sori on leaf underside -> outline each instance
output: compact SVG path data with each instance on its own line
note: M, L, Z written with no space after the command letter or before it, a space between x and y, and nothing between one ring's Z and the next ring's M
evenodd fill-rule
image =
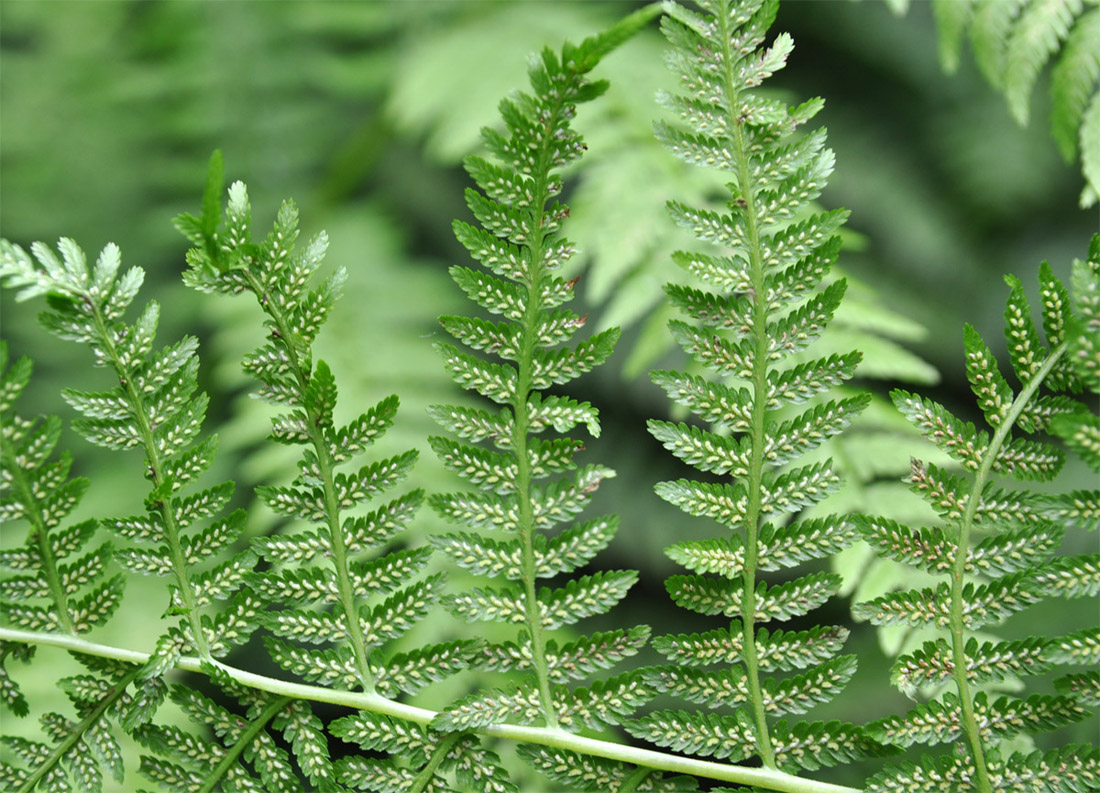
M1044 599L1094 597L1100 590L1100 554L1055 555L1066 532L1100 527L1100 488L1053 495L995 485L996 476L1026 481L1052 481L1064 467L1064 451L1041 436L1055 436L1100 474L1100 420L1079 395L1100 393L1100 235L1093 237L1087 261L1075 261L1069 290L1044 261L1038 277L1043 342L1021 280L1008 275L1010 291L1005 310L1005 339L1018 390L1013 389L979 332L967 324L964 334L966 373L988 430L958 418L940 403L899 389L891 394L896 406L918 430L958 464L958 471L913 460L909 486L939 514L940 526L913 527L877 517L857 516L861 533L879 554L944 579L933 587L895 592L855 606L854 614L877 625L904 624L939 628L945 635L897 658L892 671L893 683L912 697L920 689L941 692L934 700L868 726L875 738L894 745L962 743L966 752L887 768L869 781L869 791L970 791L1095 790L1100 783L1100 757L1094 747L1072 746L1053 752L1003 752L997 747L1004 739L1051 729L1085 718L1100 701L1100 675L1095 671L1064 673L1053 682L1059 694L999 695L995 689L1025 676L1045 674L1062 666L1095 665L1100 658L1100 630L1093 624L1068 635L1007 640L980 640L975 634Z
M471 662L480 669L514 673L507 688L476 692L445 708L434 724L440 729L463 730L502 722L574 730L616 723L648 698L650 690L637 672L605 678L581 688L576 684L636 653L650 634L644 625L556 640L555 630L609 610L637 580L635 571L601 571L544 587L539 582L575 572L609 544L619 524L614 515L568 523L584 511L601 482L615 473L598 463L578 467L574 460L584 444L564 434L581 424L595 437L600 431L597 409L550 388L568 383L598 366L610 355L620 331L612 328L578 342L571 341L586 320L563 305L573 298L573 284L556 273L575 251L561 231L569 210L554 198L563 190L559 171L579 159L586 146L571 125L577 106L603 94L608 83L586 77L601 59L657 14L653 6L629 16L605 33L555 52L547 48L529 68L531 91L510 96L499 104L505 130L483 129L482 138L493 159L471 155L464 164L478 187L466 190L466 202L477 223L454 222L455 236L483 267L452 266L451 277L490 317L444 316L439 321L450 335L480 356L443 342L436 346L454 380L500 407L434 406L430 414L452 437L432 437L430 443L445 465L475 486L476 491L433 496L430 503L441 516L466 530L434 535L430 541L464 569L500 582L445 597L447 608L465 620L517 626L513 639L487 641ZM527 749L522 756L550 776L576 785L583 759L560 749ZM619 782L638 771L626 765L604 760L600 771Z
M771 721L774 716L799 715L839 694L856 669L856 656L839 654L848 632L832 625L793 631L763 626L803 616L826 601L840 586L837 575L816 572L774 585L759 576L836 553L859 537L852 518L836 515L791 522L790 516L825 499L840 483L829 461L798 465L798 459L845 429L870 400L866 394L830 399L827 392L852 377L860 358L858 351L816 358L805 352L823 332L845 293L843 279L821 287L841 247L837 231L848 215L845 210L819 211L813 205L834 165L823 130L797 134L824 104L814 99L795 107L755 89L784 64L794 45L788 34L779 34L767 48L762 45L778 9L775 1L703 2L701 14L671 3L661 25L672 47L667 60L681 82L681 91L662 100L687 126L658 123L657 135L674 154L696 165L721 169L729 179L729 202L720 210L669 202L670 214L710 249L675 253L675 260L704 286L668 284L667 298L692 321L671 320L671 333L704 374L665 370L652 372L652 379L703 423L648 422L650 431L671 452L699 471L720 476L658 483L657 494L690 515L715 519L724 529L716 538L680 542L665 552L691 572L667 579L670 596L684 609L727 618L725 625L703 633L662 636L653 642L670 663L648 673L650 683L663 692L720 710L716 712L659 711L629 724L632 734L680 751L737 760L757 756L766 767L791 772L835 764L882 751L858 726L836 722Z
M868 790L949 793L1097 790L1100 786L1100 754L1091 746L1017 752L1002 741L1075 721L1100 703L1100 657L1100 631L1091 625L1064 636L1001 640L985 630L1043 598L1092 598L1100 589L1097 554L1055 555L1064 535L1100 525L1100 490L1050 494L999 486L994 475L1049 482L1062 470L1064 447L1100 474L1100 420L1082 399L1100 391L1100 236L1066 285L1041 267L1042 335L1018 280L1010 278L1006 338L1019 389L1012 389L977 330L965 329L966 369L988 428L979 429L931 400L899 390L892 397L903 414L958 464L958 470L914 460L910 482L940 516L939 524L919 529L880 517L823 513L840 478L824 455L869 400L843 389L861 356L814 347L844 297L845 283L830 275L846 213L814 205L833 166L823 130L801 133L821 100L792 107L757 88L785 63L793 45L783 33L764 46L777 4L766 0L712 0L698 13L668 2L663 26L682 91L663 100L688 125L658 124L657 135L677 156L728 175L730 198L722 209L670 202L672 218L715 247L674 257L700 283L668 285L667 299L688 317L671 323L672 334L693 359L690 371L655 371L652 379L695 418L648 424L657 440L704 476L660 483L656 492L688 513L720 523L719 536L676 543L666 552L688 571L666 582L676 604L724 622L707 631L657 637L664 666L614 673L649 640L648 626L627 626L586 634L561 630L609 611L636 581L633 570L575 575L612 541L616 517L580 517L611 469L574 462L584 445L567 434L579 425L600 434L598 411L559 389L604 362L618 338L614 329L575 342L585 318L566 308L574 285L559 274L570 255L560 173L584 153L572 114L608 87L587 77L604 56L658 14L648 6L597 37L542 54L530 69L531 90L501 103L504 129L483 132L489 157L469 157L471 222L455 222L455 234L482 268L453 267L452 278L486 314L440 318L459 345L437 345L457 383L493 402L431 408L448 435L429 439L440 459L474 489L431 497L431 507L462 530L440 531L418 548L404 534L425 494L400 488L416 462L415 451L361 461L397 418L396 396L340 421L336 375L313 349L346 275L318 277L327 245L323 233L299 247L297 211L287 201L263 240L252 239L248 192L240 181L224 191L221 156L214 154L200 215L178 217L177 227L192 242L185 282L203 292L252 295L264 317L265 340L243 363L261 398L277 406L270 437L301 452L293 482L261 486L257 495L286 523L242 548L243 512L226 513L232 483L199 489L217 443L199 433L208 400L199 392L194 338L154 350L159 308L150 302L132 323L124 318L143 281L140 268L121 272L118 249L109 245L91 267L75 243L0 247L0 279L22 299L45 296L47 329L89 347L114 381L101 392L64 391L82 436L109 449L140 449L150 489L137 516L70 522L88 483L69 476L70 456L57 452L60 419L27 420L14 410L32 369L0 348L0 519L27 521L26 541L0 549L1 661L30 659L38 642L75 651L91 672L59 680L77 719L50 712L41 719L48 742L3 735L0 787L21 791L103 790L105 777L123 780L120 729L145 746L140 772L162 789L194 791L517 791L518 785L482 736L519 741L518 758L568 790L692 792L700 777L792 793L857 793L802 772L920 744L955 743L962 751L888 766L869 780ZM862 536L880 554L944 581L859 604L856 614L875 623L932 626L944 634L896 660L896 686L929 702L866 726L794 719L839 694L855 670L844 627L773 625L802 618L837 592L838 577L817 571L778 583L772 574L832 555ZM168 579L168 626L150 654L91 642L83 635L108 620L121 600L123 577L109 573L112 562ZM408 630L439 601L467 622L494 623L486 637L412 646ZM507 675L503 687L477 691L432 712L398 700L471 667L470 680ZM229 667L226 655L259 628L272 660L301 683ZM427 572L434 548L488 584L443 594L443 574ZM1049 672L1058 693L1005 694L1005 682ZM200 727L201 735L151 720L165 697ZM0 705L25 716L29 703L0 665ZM709 707L634 714L654 693ZM659 752L592 735L616 727L673 752ZM171 667L203 675L209 686L165 681ZM313 701L352 709L323 725ZM330 736L359 748L334 762Z

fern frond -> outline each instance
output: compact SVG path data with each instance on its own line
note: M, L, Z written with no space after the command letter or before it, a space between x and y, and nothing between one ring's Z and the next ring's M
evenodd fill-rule
M344 425L335 420L338 392L335 376L323 360L313 360L312 344L339 295L345 274L341 269L315 283L328 243L323 233L297 250L299 215L291 202L283 203L271 233L261 242L253 242L250 226L251 212L246 187L238 181L230 189L222 227L220 199L204 200L204 217L181 216L176 225L197 247L189 251L185 281L194 288L212 293L252 293L266 317L267 342L245 359L244 368L262 383L258 396L289 411L273 418L273 440L303 448L298 477L290 486L260 486L256 492L274 512L312 525L303 532L258 540L255 551L277 568L247 578L253 592L280 608L266 611L259 619L281 639L268 642L273 659L306 678L372 691L387 659L377 650L417 622L437 596L439 577L416 580L431 555L427 548L402 550L364 559L362 553L382 546L403 528L423 498L419 490L390 501L365 515L352 512L403 482L415 463L415 450L369 463L350 473L337 472L381 438L394 421L398 398L389 397ZM392 691L402 683L419 688L414 680L462 665L463 653L457 651L450 660L406 657L390 670L387 689ZM221 158L214 154L206 194L221 194ZM327 648L297 648L296 643L332 645ZM323 566L312 561L318 554L329 559Z
M90 545L98 524L93 520L63 526L66 517L76 508L88 485L86 478L70 478L71 457L67 452L54 456L62 425L58 416L29 420L16 414L14 404L29 381L33 363L24 357L9 366L7 342L0 341L0 473L0 505L5 523L22 518L30 526L26 543L5 550L0 558L0 566L14 572L0 580L0 603L9 622L20 627L79 634L107 621L122 600L123 577L105 578L113 551L109 542L92 549ZM5 703L21 702L14 692L2 698Z
M1046 672L1054 665L1088 659L1094 636L1087 631L1059 639L1034 638L1016 641L980 641L969 632L996 623L1046 597L1090 597L1100 590L1097 555L1056 556L1067 524L1089 522L1089 493L1076 493L1044 498L1030 491L996 488L992 481L995 473L1022 481L1054 479L1065 463L1063 453L1044 441L1016 434L1050 431L1066 434L1069 447L1088 459L1093 413L1068 394L1039 394L1039 388L1077 393L1090 385L1072 351L1086 349L1097 330L1087 328L1091 296L1100 290L1100 279L1091 265L1078 262L1072 296L1044 262L1039 273L1044 341L1034 320L1020 279L1010 276L1005 315L1005 337L1019 392L1013 390L984 339L968 324L964 334L967 377L991 431L960 421L943 406L904 391L893 391L894 403L919 431L962 465L962 475L913 461L910 484L944 519L946 526L915 529L881 518L856 519L866 539L884 555L945 579L936 586L888 593L855 606L853 613L874 623L938 627L949 634L897 659L891 674L894 684L912 697L920 687L952 680L956 690L901 717L882 721L874 728L879 739L899 745L959 741L967 745L969 758L946 764L895 768L896 780L876 776L872 789L927 790L935 778L960 790L999 791L998 774L1010 774L1014 761L1000 767L993 747L1002 736L1055 728L1083 717L1087 711L1074 699L1035 695L991 701L985 692L973 693L974 686ZM1093 241L1089 257L1096 255L1100 243ZM980 528L991 532L975 541ZM1068 519L1077 511L1085 520Z
M214 597L227 598L237 587L252 558L239 556L234 570L210 571L210 562L228 549L243 528L243 512L221 515L234 487L229 482L187 497L179 493L209 466L216 443L215 438L197 439L209 399L197 389L197 341L189 336L174 344L154 351L159 305L151 301L132 325L122 319L143 282L143 270L134 267L120 275L121 260L118 248L109 244L91 267L76 242L63 238L58 245L59 256L40 242L32 246L33 257L9 242L0 243L0 278L23 299L45 295L50 309L41 315L42 324L60 337L89 345L97 365L111 370L118 385L94 395L69 391L63 393L83 417L73 427L92 443L115 449L142 448L145 459L145 474L151 485L143 517L104 522L108 528L121 528L122 537L156 545L151 548L120 548L114 557L131 571L169 577L170 613L182 615L179 625L168 628L147 671L151 676L171 667L178 656L194 648L201 658L219 657L246 640L256 626L254 604L238 597L213 619L201 610ZM110 597L86 596L80 607L86 619L110 606ZM205 566L208 578L198 579Z
M213 666L208 671L220 688L236 697L244 713L231 711L196 691L182 686L173 686L169 696L191 720L216 735L215 741L201 739L176 726L143 723L133 734L151 754L142 756L140 772L143 776L170 789L209 791L224 789L294 793L304 788L294 767L300 768L314 790L337 791L337 775L320 722L305 702L241 687ZM281 742L291 747L288 753Z
M578 105L602 95L608 84L587 79L600 58L657 14L652 6L628 17L607 32L556 52L546 49L529 70L532 91L504 99L500 104L505 130L483 129L482 139L495 161L472 155L465 164L478 189L466 189L466 202L478 225L455 221L455 237L486 270L454 266L450 275L471 300L500 320L441 316L442 328L477 355L448 344L436 344L447 370L458 384L500 405L499 411L446 406L432 407L432 416L459 440L437 437L429 440L444 464L479 490L432 496L432 507L445 519L475 530L441 534L431 539L435 546L472 573L508 581L502 586L477 587L445 598L446 607L462 619L522 626L514 640L486 645L475 657L480 668L522 673L521 679L503 690L477 692L448 706L433 725L440 730L466 730L498 722L537 724L570 729L617 722L651 693L636 679L623 676L574 690L568 686L635 653L649 633L643 628L580 637L560 646L548 632L610 610L638 579L634 571L601 571L540 590L537 580L570 573L588 562L611 541L619 523L615 517L597 518L546 534L586 509L596 489L615 472L599 465L577 466L572 459L584 446L568 436L545 440L534 436L550 430L563 434L583 423L595 437L600 431L596 409L568 397L543 393L550 387L566 384L606 361L620 333L613 328L578 342L572 340L586 319L561 306L573 297L573 283L554 274L576 251L560 233L569 210L553 198L564 188L558 171L580 157L586 146L570 125ZM473 444L489 440L498 451Z
M793 45L786 33L761 46L776 13L774 2L702 2L704 15L671 4L662 28L673 48L668 61L682 80L683 92L663 99L688 124L688 130L660 123L656 136L682 160L720 170L730 178L730 200L722 210L669 201L671 217L701 241L716 244L720 252L678 252L672 258L706 287L668 285L668 298L695 323L673 320L668 324L674 338L709 376L659 370L651 376L672 398L712 426L651 421L648 429L669 451L697 470L720 475L721 481L674 480L657 484L656 493L688 514L713 519L731 531L728 536L673 545L665 553L696 574L671 576L666 585L675 603L694 612L731 618L730 629L658 639L657 647L677 665L649 673L658 690L714 707L734 706L736 715L719 723L687 714L636 723L634 734L683 751L714 753L706 738L731 729L737 734L717 756L760 757L766 767L795 771L856 757L866 742L853 727L835 746L851 741L851 753L815 754L808 744L826 737L796 725L778 744L768 717L802 712L835 696L854 670L854 656L837 656L845 632L834 629L771 633L760 624L802 616L823 604L840 587L840 577L821 572L770 586L757 579L761 571L787 568L838 552L857 539L856 524L836 514L788 523L787 516L818 504L840 486L830 460L795 466L795 462L845 430L871 400L866 394L828 401L817 397L854 376L859 353L833 353L820 358L805 357L832 319L847 289L844 279L822 284L841 247L836 233L848 215L844 210L819 212L809 204L821 191L835 163L823 131L794 135L822 106L819 100L795 108L755 93L756 86L784 65ZM763 680L763 670L803 670L792 677ZM699 732L695 738L677 739L672 733L681 728ZM717 663L727 668L707 671L696 668ZM813 400L801 413L789 408Z

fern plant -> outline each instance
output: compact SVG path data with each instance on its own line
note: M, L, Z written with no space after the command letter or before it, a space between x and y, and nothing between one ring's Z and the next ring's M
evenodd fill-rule
M516 791L528 785L512 754L565 790L690 792L717 782L786 793L856 793L860 790L951 791L1097 790L1100 753L1084 745L1012 754L1000 739L1078 720L1100 702L1099 635L1091 625L1064 636L995 640L977 629L1043 598L1094 596L1100 589L1100 561L1095 554L1053 556L1063 533L1098 528L1100 491L1085 488L1054 495L992 487L995 472L1048 481L1060 471L1062 453L1034 434L1053 434L1095 470L1100 468L1100 422L1077 395L1100 390L1100 237L1066 289L1046 266L1039 272L1045 348L1018 280L1010 280L1007 339L1021 388L1014 394L977 332L967 329L968 371L992 434L980 432L929 400L897 390L896 405L962 465L963 473L915 462L912 484L941 510L944 526L917 530L879 517L826 514L827 497L840 481L824 450L868 403L867 395L842 389L861 356L815 344L847 288L830 274L846 212L812 205L833 167L823 131L797 134L822 106L818 99L793 108L757 87L784 63L793 45L784 34L763 48L777 5L767 0L710 0L699 14L670 2L663 25L685 93L664 98L691 128L658 125L660 140L687 161L713 167L732 183L725 210L670 204L674 220L723 251L677 253L675 260L705 286L668 285L666 298L692 320L672 322L673 335L709 375L663 370L652 378L701 423L650 421L652 435L707 478L663 482L657 492L690 514L714 517L726 529L716 538L676 543L667 553L689 571L666 582L676 604L728 622L709 631L657 637L664 666L616 672L644 649L650 628L622 623L589 635L564 630L588 617L613 613L638 574L584 569L615 534L615 517L578 518L612 470L574 462L584 444L568 435L578 424L600 433L597 409L558 390L610 356L618 330L573 341L586 319L565 307L574 286L556 271L574 252L561 230L569 211L555 199L585 146L571 125L575 109L607 88L589 72L660 11L648 6L579 45L544 51L530 69L532 90L501 103L505 131L483 133L493 160L469 157L467 203L478 224L456 222L455 236L486 269L453 267L452 278L489 316L443 316L442 327L473 352L437 345L456 382L494 403L434 407L431 415L450 433L428 441L443 462L476 489L425 497L413 451L360 461L396 420L396 396L342 418L336 376L314 345L339 296L344 271L321 277L325 235L299 246L297 209L286 201L264 239L253 238L247 189L234 182L225 207L221 156L214 154L200 214L176 219L188 241L186 284L202 292L252 295L263 316L264 342L243 362L260 398L277 406L271 439L301 452L293 481L264 483L255 493L285 523L240 545L246 512L227 512L233 484L206 485L217 441L201 432L206 407L193 338L155 350L157 303L126 319L143 279L138 267L121 273L118 249L109 245L91 267L75 242L0 247L0 281L21 298L45 297L47 330L88 346L114 381L99 392L65 391L80 435L107 448L140 450L149 488L139 515L71 522L87 484L57 452L60 418L26 419L14 409L32 366L0 346L1 663L30 659L38 647L68 650L90 670L59 681L77 715L45 714L42 740L3 735L0 785L22 792L137 788L121 762L133 742L144 748L139 771L155 788L170 791ZM838 576L816 571L780 583L770 574L833 555L859 533L883 555L948 579L926 591L893 593L857 607L864 618L938 625L946 635L897 661L893 681L907 693L931 694L930 703L868 725L791 720L840 693L855 669L843 626L770 625L802 617L836 593ZM165 580L165 629L137 649L95 640L123 596L115 565ZM963 752L918 762L853 768L850 779L872 774L865 789L827 782L821 767L943 740L958 741ZM478 636L427 642L409 629L438 605L477 625ZM991 689L1004 679L1057 670L1057 695L1000 696ZM19 716L38 706L17 685L18 671L0 666L0 705ZM422 544L406 528L424 499L459 530L438 529ZM448 586L432 548L472 576L497 579L482 586ZM259 630L277 674L259 674L240 646ZM712 706L634 714L654 695Z
M108 620L122 600L123 576L105 577L112 550L109 542L91 548L97 525L95 519L64 525L89 485L88 478L69 478L72 457L67 451L54 456L61 432L61 418L27 419L15 413L15 403L31 378L32 362L24 356L9 366L8 345L0 341L0 472L0 507L5 522L23 518L31 529L24 545L0 552L0 565L17 573L3 579L0 591L5 612L12 623L32 630L46 629L77 636ZM121 751L108 718L138 714L126 689L139 677L140 666L90 664L95 674L61 679L58 683L74 705L81 720L75 724L60 713L45 713L42 724L55 745L4 735L4 742L27 766L4 766L0 779L8 790L30 790L40 784L56 790L66 789L70 775L87 789L101 788L104 769L118 782L122 780ZM29 714L28 701L4 669L0 667L0 697L10 711L21 718ZM34 645L0 641L0 664L9 657L27 662L34 658Z
M423 490L415 489L360 515L351 511L400 484L417 460L415 449L371 463L348 475L336 472L377 441L394 421L399 399L392 395L346 424L336 423L337 389L334 376L324 360L313 360L312 344L340 292L346 273L340 268L311 290L310 281L323 260L328 239L322 234L297 252L297 209L285 201L270 233L260 245L251 241L248 193L240 181L230 187L224 230L218 230L222 165L217 152L212 162L202 218L182 215L177 226L197 246L189 252L185 281L197 290L227 294L251 292L266 316L267 342L244 360L244 368L262 382L258 397L290 409L272 419L272 440L304 447L295 482L289 487L262 486L257 494L274 512L311 525L310 529L256 540L256 551L273 568L250 576L249 585L279 609L264 613L265 643L275 663L295 675L324 686L386 697L412 693L464 667L477 642L468 639L432 644L396 654L388 645L421 619L437 601L444 577L438 573L416 580L432 555L429 547L389 549L424 500ZM329 724L332 734L367 748L387 748L420 758L423 767L413 770L386 760L350 758L333 767L326 743L314 740L306 772L312 783L326 789L340 782L367 789L433 789L452 768L468 781L485 783L485 790L512 790L493 757L465 736L430 732L414 724L399 726L375 714L356 714ZM377 739L378 729L404 732L403 740Z
M818 99L793 108L753 90L784 64L793 44L783 33L766 50L761 45L778 9L774 2L704 2L702 15L674 5L661 24L673 48L669 61L680 76L685 93L664 99L690 126L690 131L660 124L657 134L674 153L692 163L721 168L730 180L728 214L670 202L671 215L703 241L722 246L720 252L679 252L675 260L709 289L672 284L665 288L671 302L700 324L672 320L670 331L686 352L713 374L705 378L667 370L654 371L651 379L712 428L653 420L648 429L668 450L701 472L730 477L728 481L682 479L657 484L658 494L688 514L716 519L726 531L717 538L673 544L665 553L692 572L666 581L674 602L691 611L730 618L729 624L704 633L660 637L655 644L671 663L649 675L659 690L730 713L713 714L661 711L631 724L632 734L678 750L738 760L757 756L766 768L789 772L847 761L874 751L875 746L853 724L770 722L770 716L801 713L836 696L855 671L856 656L838 654L848 632L834 626L786 632L761 626L802 616L826 601L840 585L834 573L814 573L771 586L761 575L832 554L856 540L855 523L839 515L788 523L785 516L823 500L839 482L828 461L794 468L788 465L844 428L868 404L868 395L821 401L798 414L778 412L788 406L807 402L853 376L860 357L856 352L800 361L796 357L820 335L840 302L846 283L840 279L817 291L840 247L836 232L847 215L842 209L806 216L805 205L819 194L834 164L823 130L797 138L791 134L822 108ZM782 679L765 676L768 672L806 670Z
M221 517L234 491L231 481L185 496L177 494L208 470L217 446L215 435L196 442L209 400L198 388L197 340L191 336L153 352L160 309L156 302L149 302L132 325L122 319L145 278L141 268L131 268L120 276L121 257L117 246L107 245L91 268L74 240L62 239L59 245L60 258L44 244L34 245L34 260L22 248L3 242L0 271L9 286L20 287L20 300L44 294L51 309L39 316L42 324L58 337L90 346L97 366L110 369L117 385L103 392L64 391L64 398L82 417L73 427L90 442L114 450L140 449L144 455L144 473L151 485L142 514L103 521L105 526L126 541L140 544L115 550L114 559L132 572L169 578L167 615L181 618L164 632L144 676L152 678L171 668L182 654L193 652L204 661L222 657L249 638L264 604L239 586L255 558L246 550L212 567L208 562L230 546L243 530L245 512L239 509ZM204 613L215 601L232 597L228 608ZM49 627L35 619L25 627Z
M994 487L995 474L1025 481L1054 479L1065 461L1059 448L1027 435L1060 434L1096 471L1100 421L1072 396L1086 388L1098 394L1100 358L1100 238L1094 236L1087 261L1074 263L1073 298L1044 261L1039 275L1044 346L1019 279L1009 275L1005 337L1019 390L1014 392L985 341L969 324L964 332L967 377L992 434L956 417L940 403L898 389L891 394L897 407L929 439L961 465L962 474L914 459L909 483L929 503L946 525L920 529L866 516L858 519L863 536L883 555L947 579L933 588L896 592L856 606L855 614L876 623L935 626L948 634L898 658L891 673L894 684L912 696L918 688L950 685L953 690L903 715L882 720L871 728L878 739L900 746L961 741L966 752L889 769L870 780L871 791L972 791L1089 790L1100 784L1096 749L1074 746L1055 751L1005 754L996 747L1006 737L1054 728L1084 718L1100 693L1100 678L1095 671L1066 675L1054 681L1060 695L997 696L982 688L1011 679L1043 673L1062 665L1095 664L1100 633L1094 625L1066 636L982 642L973 634L1047 597L1088 598L1100 591L1100 554L1053 556L1067 530L1100 526L1100 491L1081 491L1045 498L1026 490Z

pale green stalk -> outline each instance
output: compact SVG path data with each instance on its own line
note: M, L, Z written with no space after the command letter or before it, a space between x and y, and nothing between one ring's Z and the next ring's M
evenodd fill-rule
M316 412L307 405L301 405L307 416L306 423L320 471L324 494L326 519L332 546L332 562L337 575L338 592L348 627L349 639L356 661L357 672L365 691L374 692L374 680L369 661L369 655L358 614L354 591L348 571L348 556L342 527L334 477L335 467ZM241 271L265 313L275 322L276 328L273 334L286 352L300 392L304 392L309 384L309 375L302 368L295 352L287 340L293 335L286 318L267 294L265 288L248 269Z
M557 729L499 724L480 728L476 732L492 737L547 746L647 767L656 770L689 775L785 793L863 793L860 789L802 778L773 769L744 767L678 756L569 733ZM437 712L401 703L373 693L343 691L275 679L232 667L217 661L205 662L193 656L184 656L176 660L175 667L189 672L204 673L203 664L210 663L241 685L295 699L327 703L382 714L428 726L438 716ZM74 652L143 665L150 658L149 654L91 642L75 636L27 631L0 627L0 640L57 647Z
M759 521L762 508L762 491L768 387L767 369L768 339L766 331L767 310L763 260L750 165L741 122L733 113L738 101L732 71L735 55L730 49L729 15L723 10L718 14L724 69L724 95L731 111L730 126L736 151L738 184L743 194L744 211L749 241L753 310L752 326L755 339L753 366L753 408L751 432L751 455L748 474L748 502L745 520L745 549L741 611L743 649L742 657L746 670L746 679L756 734L756 741L762 762L769 768L776 768L775 754L766 720L755 635L756 579Z
M1068 343L1064 342L1056 347L1015 398L993 436L983 456L981 465L975 476L960 527L952 573L950 621L954 670L953 674L960 699L963 721L963 728L975 765L975 782L979 793L994 793L981 740L980 729L975 716L973 697L969 682L964 617L964 592L965 570L974 518L984 490L989 481L993 465L1013 426L1044 380L1068 348Z

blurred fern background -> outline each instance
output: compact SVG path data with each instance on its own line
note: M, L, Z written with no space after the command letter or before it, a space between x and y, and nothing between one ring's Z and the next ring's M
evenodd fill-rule
M213 399L208 426L224 423L216 478L236 478L241 505L255 484L291 472L290 459L266 443L266 408L245 396L239 357L259 342L260 326L248 301L205 300L180 284L185 244L170 225L175 214L197 209L210 151L223 149L229 178L249 182L257 227L266 227L283 197L293 197L301 209L305 235L327 228L331 241L328 267L347 266L350 284L318 346L335 373L349 412L396 391L403 406L389 444L423 450L411 483L437 493L455 486L427 448L427 404L462 401L432 350L439 315L460 310L463 297L451 286L445 268L467 259L450 232L453 217L467 218L461 157L478 149L478 129L495 118L498 97L524 84L528 53L594 33L641 3L472 0L397 2L0 2L0 234L18 244L70 235L91 253L111 240L148 273L146 295L163 303L162 337L199 334L206 387ZM853 211L841 267L852 280L850 329L879 331L875 390L911 381L962 417L973 409L962 369L962 324L967 320L993 338L1002 321L1005 272L1030 273L1046 258L1063 280L1098 226L1096 209L1080 210L1081 168L1064 162L1048 127L1045 88L1031 96L1031 125L1022 128L968 57L951 76L942 72L930 5L916 2L902 17L895 2L782 2L776 28L792 33L797 46L788 68L770 81L800 99L821 95L837 168L822 202ZM672 80L660 60L664 44L655 28L609 58L600 76L613 83L607 98L577 119L591 151L573 196L573 235L584 253L580 296L599 325L623 324L625 337L610 365L578 385L602 414L605 430L592 456L618 469L618 478L601 489L597 508L621 513L623 529L602 563L641 568L643 580L631 601L658 634L684 623L660 583L673 568L660 549L697 529L652 493L651 484L679 474L644 428L646 418L669 414L668 402L644 373L668 356L660 285L678 276L666 253L685 244L665 218L664 201L710 196L708 178L678 163L653 140L654 93ZM58 394L61 385L92 388L98 377L77 351L51 341L27 308L2 295L2 329L14 352L36 359L36 376L24 404L68 416ZM869 685L875 697L848 696L821 715L863 722L897 709L886 686L887 660L870 628L852 637L862 667L850 691ZM137 473L101 463L100 453L67 432L80 475L95 471L84 513L112 515ZM867 443L864 476L891 484L906 468L909 446ZM1031 624L1061 619L1071 631L1081 619L1034 610L1007 626L1025 636ZM121 617L103 640L130 646L148 630ZM446 635L462 629L442 613L422 630ZM58 672L41 665L41 698ZM1077 740L1095 737L1094 722L1079 725ZM417 525L437 529L425 510ZM127 601L143 600L132 580Z

